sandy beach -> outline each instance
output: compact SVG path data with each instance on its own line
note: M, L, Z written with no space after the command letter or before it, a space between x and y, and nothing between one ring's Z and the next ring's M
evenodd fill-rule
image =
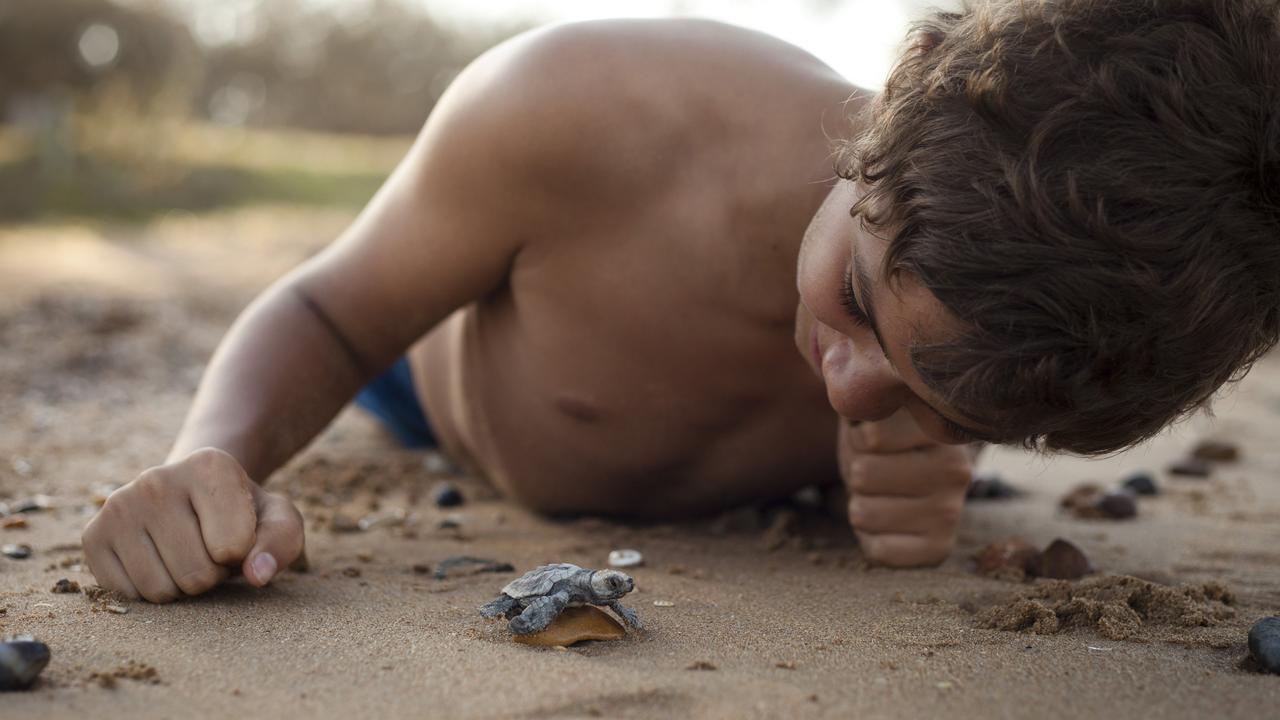
M261 288L336 235L352 219L348 212L257 208L202 215L174 214L146 225L45 224L0 229L0 503L47 495L46 509L24 514L26 527L0 528L0 544L29 543L29 559L0 558L0 634L29 633L51 646L54 657L34 689L0 697L3 717L167 717L734 718L1267 717L1280 705L1280 678L1247 669L1245 633L1258 618L1280 612L1280 357L1270 355L1216 405L1215 417L1196 417L1138 449L1102 460L1049 459L1007 449L988 450L980 462L1025 492L1019 499L971 503L954 555L939 568L904 571L867 567L846 524L808 507L747 508L681 524L627 525L596 518L547 520L502 500L479 478L447 477L467 499L460 507L437 509L429 491L449 473L432 453L400 450L367 415L349 408L317 442L269 482L292 497L307 518L309 571L288 573L261 591L238 580L199 598L162 606L131 602L123 615L81 593L51 593L59 578L93 585L80 563L79 535L104 484L122 484L163 459L211 350L239 309ZM622 640L554 649L513 644L503 622L483 620L475 611L516 574L483 573L436 580L431 573L446 557L468 555L511 563L520 572L550 561L600 567L616 547L644 553L630 600L649 627ZM1062 537L1085 549L1099 572L1074 583L996 579L976 574L971 556L990 542L1015 534L1041 546ZM1153 470L1163 493L1140 500L1138 516L1128 520L1078 520L1059 509L1058 498L1082 481L1113 485L1129 471ZM1175 479L1162 470L1204 437L1228 440L1242 448L1240 461L1217 465L1209 479ZM1029 598L1055 616L1056 633L999 629L1017 622ZM368 531L342 531L345 518L384 518Z

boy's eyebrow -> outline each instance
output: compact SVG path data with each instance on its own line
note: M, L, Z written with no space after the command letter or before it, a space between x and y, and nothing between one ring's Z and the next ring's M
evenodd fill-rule
M887 360L889 356L875 317L872 295L869 291L870 285L870 279L863 266L859 261L856 244L851 252L851 261L856 285L854 289L855 299L859 302L872 330L873 334ZM942 419L944 423L957 427L972 438L993 444L998 444L990 435L957 423L944 415L932 406L920 399L921 404Z

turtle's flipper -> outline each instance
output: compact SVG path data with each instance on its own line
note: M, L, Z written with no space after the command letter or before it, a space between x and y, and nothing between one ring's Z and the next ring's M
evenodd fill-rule
M540 597L532 601L520 615L510 620L509 627L513 633L521 635L536 633L544 629L560 615L569 602L569 595L563 591L552 595Z
M511 613L517 609L519 605L518 601L511 597L504 594L480 607L479 611L482 616L488 618L494 618L504 614L510 617Z
M623 619L626 624L638 630L643 629L643 625L636 611L616 601L609 604L611 608Z

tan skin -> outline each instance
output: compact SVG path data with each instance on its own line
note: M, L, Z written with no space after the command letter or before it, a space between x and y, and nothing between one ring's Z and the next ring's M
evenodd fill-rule
M895 567L938 563L952 547L972 455L928 407L940 409L910 369L906 347L922 337L942 337L955 324L929 294L909 280L866 282L859 297L871 299L884 346L841 305L842 275L854 253L873 270L885 245L849 218L853 184L832 182L831 147L822 126L839 127L869 97L806 53L767 36L701 21L613 21L566 26L525 35L488 53L462 74L437 106L408 157L339 241L266 290L238 319L213 358L169 459L114 493L83 533L86 560L101 585L158 603L206 592L238 566L252 585L263 586L304 549L303 523L294 505L258 485L324 428L364 383L408 351L421 399L447 451L488 478L508 496L536 510L670 518L787 494L806 484L845 484L850 519L869 558Z

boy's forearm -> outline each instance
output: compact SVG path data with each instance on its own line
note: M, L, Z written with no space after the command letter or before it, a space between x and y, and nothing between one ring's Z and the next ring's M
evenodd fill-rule
M217 447L235 457L253 480L260 483L318 434L376 370L352 348L318 305L286 280L259 297L237 320L213 356L198 389L195 399L168 459L171 463L202 447Z

